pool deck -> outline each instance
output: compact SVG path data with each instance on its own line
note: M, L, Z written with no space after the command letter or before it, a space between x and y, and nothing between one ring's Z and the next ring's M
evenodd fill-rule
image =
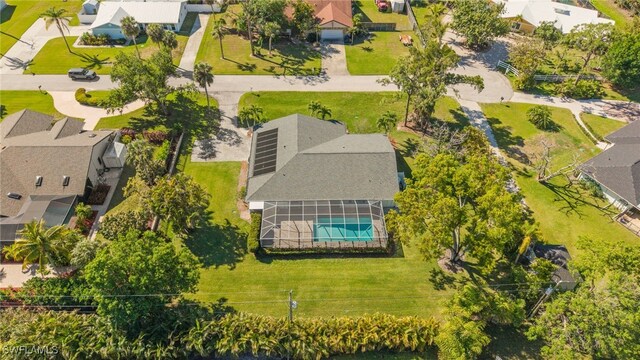
M388 239L385 236L386 232L382 221L374 220L373 223L374 235L372 240L366 241L314 241L313 227L313 221L306 221L282 221L279 227L275 229L273 239L261 240L263 247L278 249L311 249L315 248L322 249L343 249L366 248L386 248Z

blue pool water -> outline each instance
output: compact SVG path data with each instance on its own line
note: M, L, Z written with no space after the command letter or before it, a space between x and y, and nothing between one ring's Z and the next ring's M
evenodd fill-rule
M368 217L364 218L346 218L342 217L338 218L318 218L317 222L314 222L314 241L372 241L374 237L372 220Z

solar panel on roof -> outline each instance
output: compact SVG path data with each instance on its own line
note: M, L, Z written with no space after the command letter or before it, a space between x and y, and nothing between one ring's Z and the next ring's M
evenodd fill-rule
M255 176L274 172L276 168L277 152L277 148L278 128L257 133L256 138L256 149L253 164L253 175Z

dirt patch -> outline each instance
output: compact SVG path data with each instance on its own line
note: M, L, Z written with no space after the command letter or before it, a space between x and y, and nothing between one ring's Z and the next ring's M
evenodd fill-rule
M447 249L444 255L438 259L437 263L440 268L444 271L450 273L456 274L464 270L464 254L460 256L459 260L456 262L451 262L450 258L451 256L451 250Z
M248 177L248 164L245 160L241 164L241 168L237 188L237 193L241 195L237 198L236 205L239 212L240 216L243 220L250 221L250 214L249 210L248 205L244 200L244 196L245 196Z

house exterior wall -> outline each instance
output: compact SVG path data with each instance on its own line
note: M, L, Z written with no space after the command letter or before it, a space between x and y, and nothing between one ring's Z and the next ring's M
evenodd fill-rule
M633 206L628 203L628 202L611 190L604 186L594 179L587 175L582 172L579 177L581 180L586 179L597 183L607 201L609 201L613 206L622 211L626 210Z
M121 30L121 28L114 25L109 24L107 25L102 26L92 29L92 33L95 35L99 35L104 34L109 36L110 38L115 39L124 39L125 37Z
M90 162L88 171L87 176L90 180L93 185L96 185L98 182L98 171L105 167L99 163L103 160L101 158L111 141L111 137L107 137L101 141L94 146L92 150Z
M519 19L514 17L512 18L506 18L511 24L511 31L516 32L528 34L532 34L535 30L536 27L532 24L523 19ZM514 29L513 26L514 23L519 23L520 25L519 29Z

